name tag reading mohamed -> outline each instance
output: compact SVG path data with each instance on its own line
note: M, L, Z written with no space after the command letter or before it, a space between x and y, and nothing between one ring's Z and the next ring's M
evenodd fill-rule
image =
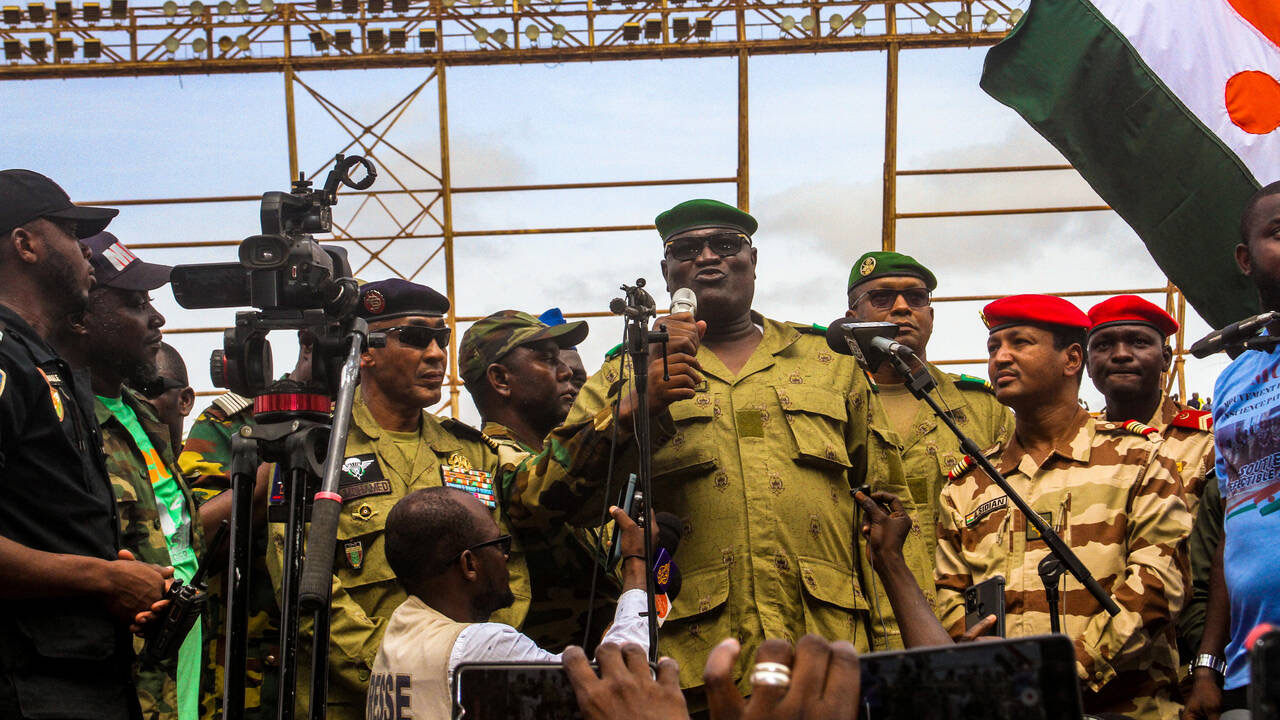
M490 508L495 508L497 503L493 485L493 473L479 470L468 469L452 465L441 465L442 481L444 486L464 491L472 494Z

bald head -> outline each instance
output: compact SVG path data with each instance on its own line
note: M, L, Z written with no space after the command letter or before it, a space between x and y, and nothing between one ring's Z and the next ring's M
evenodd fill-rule
M428 581L443 574L463 550L484 540L495 531L495 524L485 506L471 494L447 487L433 487L414 491L400 500L388 514L385 533L385 552L389 565L406 590L414 594Z

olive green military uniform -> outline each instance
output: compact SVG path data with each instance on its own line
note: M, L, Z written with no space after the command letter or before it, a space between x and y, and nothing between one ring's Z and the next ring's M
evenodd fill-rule
M172 565L147 462L128 431L99 398L95 400L95 416L101 428L107 471L115 493L121 533L121 547L132 552L137 560L161 566ZM196 503L174 460L168 427L159 421L152 408L141 395L126 387L121 398L133 411L156 452L180 488L190 518L191 546L197 557L203 555L203 538ZM136 663L138 694L144 717L148 720L176 720L178 716L176 658L160 664L145 662L139 658ZM135 651L141 651L144 641L135 637ZM209 634L206 624L204 638L207 642Z
M878 414L875 429L881 435L892 438L900 451L910 493L902 501L913 521L912 534L921 536L924 554L907 555L907 560L925 596L930 602L934 602L934 558L936 550L936 531L941 492L948 482L948 474L962 467L964 456L957 438L924 402L916 401L919 406L907 437L900 437L889 424L880 425L888 419ZM1014 427L1013 414L996 400L989 383L979 378L946 373L931 364L925 364L938 385L934 397L957 424L980 448L1003 442L1011 436ZM882 585L875 581L873 596L873 619L888 646L875 649L902 648L901 635Z
M420 428L418 450L409 458L376 422L357 389L340 488L344 501L338 526L331 608L328 717L335 720L364 718L367 683L388 620L407 595L395 577L384 555L384 532L387 515L395 504L412 490L445 484L442 466L455 469L459 478L468 470L480 473L470 476L481 494L496 496L500 487L499 468L503 461L517 463L525 455L506 450L500 460L499 445L471 427L451 419L441 420L424 411ZM508 563L515 605L495 614L490 620L520 627L529 608L529 585L523 550L514 545ZM273 523L269 525L272 541L270 569L279 589L285 524ZM299 680L305 684L310 677L309 654L299 653ZM495 521L507 533L506 519L495 508ZM299 708L305 704L305 697L299 693Z
M1173 720L1180 713L1175 691L1177 658L1173 622L1186 597L1185 568L1179 549L1191 529L1191 517L1183 497L1181 481L1156 457L1162 440L1158 435L1145 436L1119 423L1098 422L1080 409L1075 420L1077 431L1038 465L1014 437L986 453L1011 486L1048 520L1122 609L1112 618L1072 576L1064 575L1060 611L1063 630L1074 642L1086 713L1117 713L1128 717ZM961 473L943 490L938 535L937 570L938 611L944 627L955 637L964 630L963 588L998 574L1006 578L1006 635L1012 637L1046 633L1050 628L1047 601L1037 568L1049 550L996 484L978 469Z
M517 529L516 539L524 550L530 580L530 606L521 631L549 652L560 652L569 644L591 647L603 633L613 618L613 610L621 587L618 578L601 570L600 552L608 553L612 524L599 528L576 528L562 523L546 534ZM496 422L487 422L481 431L500 444L531 455L536 452L518 440L510 429ZM592 576L596 573L595 598L592 604ZM592 607L590 629L587 633L588 606Z
M1182 671L1198 654L1204 630L1212 566L1223 538L1224 518L1224 509L1216 475L1211 471L1204 482L1202 494L1195 515L1195 522L1187 543L1191 577L1191 584L1188 600L1178 618L1178 644Z
M684 584L660 633L659 653L679 660L682 687L699 688L709 651L724 638L737 637L744 646L734 674L743 693L749 691L748 666L764 638L798 639L807 632L852 641L862 652L870 649L868 604L855 560L854 505L849 486L869 482L873 487L910 496L893 440L876 432L876 416L883 413L864 374L851 358L833 353L813 328L780 323L752 314L764 337L736 376L705 346L696 354L706 380L691 399L677 401L655 424L655 451L653 457L653 508L678 514L686 523L677 556ZM604 477L575 475L563 480L546 479L514 489L510 513L518 522L555 516L583 526L597 522ZM570 424L606 414L620 392L621 358L614 357L586 383L569 416ZM634 461L633 449L615 467L614 493Z
M253 552L250 557L245 690L245 719L262 720L276 717L278 684L280 613L266 563L267 531L263 526L253 531ZM229 392L220 396L198 416L190 431L178 461L179 467L190 483L195 500L202 504L230 489L231 440L241 427L252 423L252 400ZM205 717L220 717L224 675L226 620L226 574L221 572L209 579L209 600L206 607L213 628L206 666L212 681L204 699Z

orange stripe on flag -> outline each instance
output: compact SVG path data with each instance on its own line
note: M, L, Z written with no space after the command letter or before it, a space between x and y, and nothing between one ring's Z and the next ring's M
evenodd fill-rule
M1276 45L1280 47L1280 4L1273 0L1228 0L1229 4L1246 20L1260 31Z

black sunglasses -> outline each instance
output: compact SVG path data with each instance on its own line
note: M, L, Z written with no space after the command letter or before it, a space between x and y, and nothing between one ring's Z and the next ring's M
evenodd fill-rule
M868 299L872 307L879 309L889 309L895 304L899 294L905 299L908 305L913 308L921 308L929 306L931 301L931 292L925 288L911 288L902 290L888 289L876 289L867 291L854 300L850 307L855 306L864 299Z
M140 392L149 399L155 399L167 392L173 390L185 388L188 384L166 377L160 377L146 384L144 387L140 388Z
M728 232L698 237L682 237L666 243L666 253L672 258L678 261L689 261L698 257L702 252L704 247L708 247L721 258L738 254L745 245L749 245L749 239L742 233Z
M453 560L455 561L461 558L462 554L468 551L474 552L482 548L489 546L497 546L504 556L509 556L512 545L512 535L504 534L494 539L471 546L458 553Z
M389 335L395 333L400 343L407 346L420 349L427 349L433 341L442 349L447 347L451 333L451 327L433 327L422 325L401 325L382 330Z

